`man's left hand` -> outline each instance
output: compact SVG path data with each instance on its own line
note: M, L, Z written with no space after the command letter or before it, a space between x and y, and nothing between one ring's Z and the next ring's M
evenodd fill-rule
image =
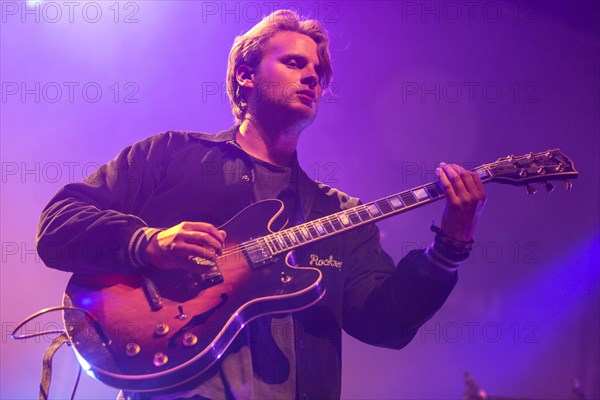
M446 197L446 201L442 217L441 228L444 234L455 240L467 242L473 239L473 235L479 218L482 212L486 199L486 195L480 178L477 173L471 172L456 164L447 164L442 162L436 170L436 174L440 181Z

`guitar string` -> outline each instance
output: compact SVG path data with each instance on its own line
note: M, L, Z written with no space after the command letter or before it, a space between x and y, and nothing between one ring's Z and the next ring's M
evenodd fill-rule
M403 201L402 207L394 207L389 202L389 198L398 196L421 188L428 189L439 188L439 182L433 182L424 185L421 187L401 192L376 200L372 202L354 207L350 209L307 222L303 224L286 229L282 231L273 233L254 240L250 242L246 242L228 249L231 252L237 252L242 245L246 250L256 250L264 247L260 244L255 243L261 240L268 240L279 243L274 236L285 234L295 238L300 242L296 233L301 231L301 227L306 227L309 232L309 237L307 240L304 234L299 234L307 241L318 239L330 233L334 233L345 228L352 227L358 223L370 221L361 219L358 214L366 212L372 218L378 217L378 215L372 217L368 210L368 206L381 202L387 202L392 211L382 212L381 215L386 215L410 206L406 206ZM316 223L328 223L333 226L334 230L330 232L325 229L325 235L318 235L315 237L309 230L321 231L315 227ZM356 223L352 222L349 217L350 225L344 225L339 218L343 215L347 217L351 214L355 214L359 217L360 221ZM428 194L427 200L433 199L440 196L433 196ZM415 198L416 202L412 204L423 203L423 200L420 201ZM333 225L335 221L341 228L337 228ZM223 255L229 254L226 250ZM295 244L292 239L292 244Z
M368 210L368 206L384 201L393 209L380 215L386 215L407 207L403 204L402 208L396 208L389 203L389 198L396 196L399 197L403 194L412 193L418 189L425 189L437 186L439 187L439 181L426 184L419 187L394 194L371 202L366 204L357 206L350 209L320 218L306 223L264 236L263 237L239 244L228 249L222 253L222 257L228 256L241 251L251 252L256 251L261 251L265 247L258 242L262 239L271 253L275 254L288 250L282 245L282 250L278 250L276 246L273 246L268 243L268 239L273 243L280 243L275 236L289 235L293 235L299 243L292 242L291 246L284 240L282 241L289 247L296 247L303 244L318 240L331 233L336 233L343 229L357 225L350 220L351 225L345 226L339 219L338 214L348 216L352 213L366 212L370 214ZM529 155L522 156L514 156L512 162L507 159L481 165L471 170L474 172L489 172L489 168L493 168L503 163L512 163L519 160L528 159ZM325 234L314 237L310 232L309 227L318 233L319 229L314 226L317 222L321 224L326 222L333 226L334 230L331 232L325 230ZM299 232L304 239L305 235L300 231L302 226L306 227L309 233L309 238L304 242L300 242L294 231ZM336 221L344 227L341 229L334 227L332 221ZM547 154L547 152L541 152L533 155L532 158ZM435 198L427 193L427 201ZM417 199L417 202L412 204L421 204L424 202ZM359 223L369 221L361 219ZM272 251L271 247L275 248L275 253ZM492 174L489 175L491 180Z
M364 220L357 214L366 212L372 218L376 218L380 215L372 216L368 210L368 206L384 201L387 203L391 210L387 212L381 212L380 216L383 216L410 206L403 205L399 209L389 204L389 198L413 191L419 188L415 188L362 205L353 208L348 210L330 215L296 226L292 227L280 232L276 232L251 241L242 243L231 248L221 255L225 257L241 250L252 251L260 250L265 247L257 242L262 239L270 250L268 239L275 243L276 240L275 235L288 235L296 238L297 242L291 241L293 245L289 246L285 241L286 246L293 247L298 244L302 244L320 239L324 236L357 225L348 218L350 225L344 225L340 220L339 215L344 215L347 217L353 213L359 217L360 221L356 223L368 222L369 220ZM321 224L327 222L333 227L333 231L328 231L325 227L325 234L313 237L309 229L309 237L307 240L301 232L300 226L305 226L317 232L320 231L314 226L316 221ZM439 186L439 182L432 182L424 185L420 188L431 189ZM306 241L302 243L296 234L298 231ZM428 194L427 200L431 200L440 196L432 196ZM341 228L336 228L334 224L335 220ZM415 198L416 202L412 204L424 203ZM288 249L283 248L284 251Z
M299 230L301 226L307 227L307 229L311 228L316 232L320 231L314 226L316 222L322 224L327 221L335 229L331 232L325 230L325 234L313 237L309 229L309 238L304 243L300 242L300 244L317 240L331 233L335 233L343 229L357 225L349 219L351 225L345 226L340 221L338 214L347 216L352 213L357 214L363 212L368 212L368 206L383 201L388 203L392 210L380 215L386 215L407 207L404 203L401 208L396 208L389 204L389 198L407 193L411 193L415 190L423 188L439 187L439 181L437 182L431 182L419 187L394 194L378 200L362 205L357 206L345 211L326 216L282 231L273 233L251 241L239 244L228 249L222 253L222 257L228 256L241 251L251 252L263 249L265 247L257 242L262 239L271 252L272 251L267 240L268 239L272 242L277 242L276 235L280 236L285 235L296 236L294 232ZM337 221L344 228L340 229L334 227L331 221ZM276 253L289 250L280 245L281 251L274 246ZM484 168L489 164L485 164L474 169L474 172ZM289 246L284 239L283 241L288 247L295 247L296 243L291 240L293 245ZM358 216L361 220L357 223L367 222L369 220L364 220ZM435 198L428 194L427 201ZM424 203L414 198L418 201L412 204ZM306 235L301 234L303 238Z

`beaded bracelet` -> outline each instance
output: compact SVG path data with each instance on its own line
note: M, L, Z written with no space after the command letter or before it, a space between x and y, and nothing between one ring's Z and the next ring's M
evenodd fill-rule
M474 240L466 241L461 241L450 237L442 231L440 227L436 226L433 220L430 226L430 230L436 234L434 242L434 249L441 255L449 260L456 262L463 261L469 257L469 255L473 248Z

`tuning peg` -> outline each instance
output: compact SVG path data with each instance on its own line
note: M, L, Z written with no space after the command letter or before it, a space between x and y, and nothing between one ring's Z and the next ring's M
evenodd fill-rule
M547 193L551 193L555 188L555 187L552 183L548 182L547 183L546 181L545 186Z
M527 184L526 187L527 193L530 195L535 194L537 191L537 189L531 185Z
M571 181L565 180L565 186L567 191L570 191L571 190L573 185Z

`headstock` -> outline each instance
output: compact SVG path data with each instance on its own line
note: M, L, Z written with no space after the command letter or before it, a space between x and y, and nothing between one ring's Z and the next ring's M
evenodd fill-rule
M572 184L569 180L577 178L578 174L574 167L573 162L558 149L537 153L531 153L521 156L516 156L512 155L499 159L492 163L483 165L479 170L484 181L494 181L518 186L525 185L529 194L533 194L537 191L530 183L544 182L548 193L554 190L554 185L549 181L556 180L560 180L565 182L567 190L571 190ZM485 171L482 176L483 169Z

